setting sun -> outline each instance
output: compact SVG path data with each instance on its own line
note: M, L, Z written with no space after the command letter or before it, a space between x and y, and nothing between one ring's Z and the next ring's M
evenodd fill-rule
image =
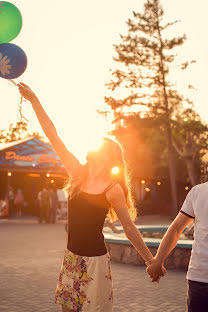
M117 175L119 172L120 171L118 167L113 167L111 171L112 171L112 174Z

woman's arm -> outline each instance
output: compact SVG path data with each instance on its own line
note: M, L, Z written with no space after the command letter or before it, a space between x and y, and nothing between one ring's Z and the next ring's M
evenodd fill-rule
M79 174L81 169L81 165L77 158L71 153L67 149L62 141L59 137L57 133L56 129L54 125L40 103L37 97L34 93L28 86L21 82L18 86L21 94L24 98L30 101L37 117L40 124L45 134L51 143L56 152L67 171L70 176L75 176Z
M124 193L122 187L118 184L117 184L109 190L106 194L108 200L114 209L123 227L125 234L135 248L145 261L147 265L150 265L153 261L154 260L152 255L148 248L144 242L142 237L140 233L131 219L126 205L126 201Z

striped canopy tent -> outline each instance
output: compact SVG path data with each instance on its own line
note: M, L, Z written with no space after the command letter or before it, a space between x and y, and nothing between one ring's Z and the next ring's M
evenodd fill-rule
M67 173L51 145L34 137L30 137L23 140L16 141L5 144L0 144L0 200L4 200L8 191L9 186L11 186L15 193L19 188L23 191L25 200L28 203L25 209L25 213L37 214L37 207L36 202L39 191L44 187L48 187L52 186L56 189L62 189L67 177Z
M5 144L0 144L0 171L25 171L33 173L34 172L39 173L44 172L62 174L60 175L67 176L66 172L63 166L51 145L38 139L34 137L30 137L23 140L16 141Z

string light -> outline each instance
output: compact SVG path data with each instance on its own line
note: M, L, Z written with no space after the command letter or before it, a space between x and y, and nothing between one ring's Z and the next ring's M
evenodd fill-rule
M111 171L113 173L111 174L117 175L119 172L119 167L113 167Z
M146 192L150 192L150 190L148 187L146 188L145 189Z
M27 176L32 177L40 177L40 174L33 173L29 173L28 175L27 173Z
M189 187L187 186L186 185L185 190L189 190Z
M12 173L10 172L9 171L7 175L9 176L12 176Z
M160 186L161 184L160 180L159 182L158 180L157 185Z
M143 180L142 179L141 184L145 184L145 180Z
M55 183L54 182L53 178L51 181L51 184Z
M48 173L47 172L46 177L50 177L50 174Z

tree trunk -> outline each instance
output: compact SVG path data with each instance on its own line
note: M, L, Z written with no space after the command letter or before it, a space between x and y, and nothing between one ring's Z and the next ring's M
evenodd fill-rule
M171 215L176 216L177 212L178 212L177 197L177 192L176 177L175 173L174 156L173 149L172 134L170 122L171 122L168 98L166 87L166 78L164 62L163 48L164 48L163 42L161 34L158 15L157 14L158 20L157 26L158 28L158 33L160 44L160 63L159 72L161 73L162 77L162 81L161 85L163 89L163 99L164 107L166 111L167 118L166 123L167 134L168 148L168 154L169 172L171 188L172 205L171 210Z
M177 196L177 188L175 171L174 158L173 152L172 135L170 125L167 125L167 129L168 147L168 153L169 171L170 180L171 190L172 204L171 215L175 217L178 211Z
M194 161L193 159L189 157L190 158L186 158L186 164L189 178L192 185L193 186L197 184L196 178L194 165Z

